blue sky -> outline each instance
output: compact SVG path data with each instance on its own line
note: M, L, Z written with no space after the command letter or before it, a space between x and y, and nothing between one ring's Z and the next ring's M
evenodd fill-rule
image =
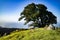
M19 22L18 19L20 16L20 14L23 10L25 6L31 3L40 4L45 4L43 5L47 6L48 9L47 10L51 11L56 17L57 15L57 21L60 22L60 0L0 0L0 24L6 22L11 22L24 23L24 20L23 20Z

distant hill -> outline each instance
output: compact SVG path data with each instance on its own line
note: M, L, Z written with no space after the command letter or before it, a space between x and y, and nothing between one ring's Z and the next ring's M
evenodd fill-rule
M0 36L3 36L6 32L6 36L7 35L14 31L18 30L22 31L20 30L25 30L27 29L19 28L6 28L0 27Z
M46 30L42 28L36 28L38 29L33 29L21 31L17 31L13 32L10 34L6 36L1 37L0 40L60 40L60 32L59 32L55 30Z

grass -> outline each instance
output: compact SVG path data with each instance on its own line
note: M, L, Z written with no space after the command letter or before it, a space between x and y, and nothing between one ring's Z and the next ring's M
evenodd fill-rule
M10 34L6 36L1 37L0 40L60 40L60 32L59 32L55 30L46 30L42 28L36 28L38 29L33 29L22 31L15 31Z

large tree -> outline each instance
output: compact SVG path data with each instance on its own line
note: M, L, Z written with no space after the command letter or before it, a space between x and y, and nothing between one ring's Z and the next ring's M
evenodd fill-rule
M26 18L23 20L26 20L25 24L29 23L29 22L33 21L32 25L31 23L30 26L39 27L45 27L46 25L55 24L57 23L57 17L56 16L51 13L53 12L48 11L46 6L42 4L36 4L32 3L32 4L27 5L24 9L22 13L20 14L21 18L20 16L19 21L24 18Z

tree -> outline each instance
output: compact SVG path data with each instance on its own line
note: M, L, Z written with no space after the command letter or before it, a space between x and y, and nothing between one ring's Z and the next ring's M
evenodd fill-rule
M26 18L23 20L26 20L25 24L30 23L28 22L33 21L32 25L31 23L30 26L39 27L45 27L46 25L55 24L57 23L57 17L56 16L51 13L53 12L48 11L46 6L42 4L37 4L31 3L33 4L30 4L26 6L21 14L21 18L20 16L19 21L24 18Z

